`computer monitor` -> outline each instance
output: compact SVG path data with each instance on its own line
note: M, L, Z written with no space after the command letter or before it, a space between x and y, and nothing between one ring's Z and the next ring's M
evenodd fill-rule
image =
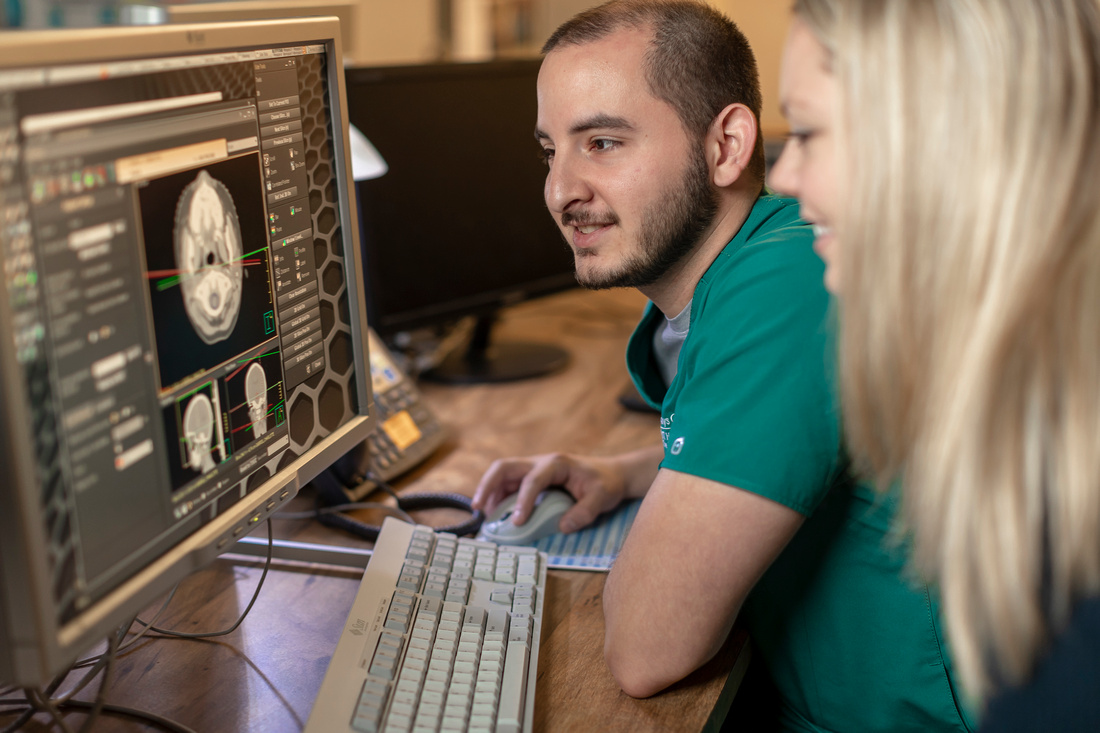
M452 322L470 314L480 318L470 351L453 354L432 376L459 381L506 379L549 371L565 361L561 351L541 345L533 350L488 339L493 315L503 306L576 286L573 258L545 206L542 192L546 174L533 134L537 116L536 83L540 59L346 70L350 119L385 159L389 171L378 179L357 182L366 270L368 311L373 326L385 337L422 326Z
M0 45L0 231L4 268L0 291L0 525L0 681L22 685L43 683L195 568L206 563L295 495L298 488L366 437L372 427L365 311L348 147L340 39L334 18L200 26L167 26L11 34Z

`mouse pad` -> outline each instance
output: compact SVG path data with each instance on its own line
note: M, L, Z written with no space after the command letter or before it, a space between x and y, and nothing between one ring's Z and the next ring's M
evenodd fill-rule
M548 554L548 568L580 570L607 571L613 564L642 501L637 499L622 504L615 510L601 516L592 525L574 533L566 534L557 533L544 538L534 544L535 548Z

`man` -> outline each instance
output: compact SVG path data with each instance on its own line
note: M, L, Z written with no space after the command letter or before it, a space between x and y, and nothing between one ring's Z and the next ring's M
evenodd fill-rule
M624 0L581 13L550 36L538 82L537 137L548 159L545 201L575 255L578 282L590 288L635 286L652 301L628 346L627 363L639 392L662 410L662 444L620 456L593 458L556 454L496 461L476 490L474 506L489 508L510 492L519 491L515 522L524 522L538 493L551 484L563 485L578 501L559 524L563 531L578 530L628 497L646 497L605 587L606 661L624 692L637 698L653 695L697 669L719 650L740 612L781 695L783 724L810 730L897 730L962 729L926 592L902 581L903 557L883 545L891 514L871 493L846 482L829 367L828 301L809 229L799 221L794 201L763 194L763 152L757 124L761 104L755 62L745 39L727 19L701 3Z

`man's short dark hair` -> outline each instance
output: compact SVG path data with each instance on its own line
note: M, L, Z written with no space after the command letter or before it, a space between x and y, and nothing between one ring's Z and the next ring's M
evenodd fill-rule
M703 3L690 0L613 0L580 13L564 23L549 38L541 49L544 54L564 45L578 45L599 40L623 28L652 28L653 38L645 60L646 77L651 93L674 108L689 134L702 138L719 112L731 103L743 103L756 117L759 129L762 99L756 60L748 41L735 24L720 12ZM759 132L748 171L762 183L764 178L764 154L762 137Z

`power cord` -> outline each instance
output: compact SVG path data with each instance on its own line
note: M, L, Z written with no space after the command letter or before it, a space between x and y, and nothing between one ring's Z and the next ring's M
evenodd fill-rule
M44 688L34 687L22 688L24 699L0 698L0 706L25 708L18 718L0 732L13 733L26 724L36 713L47 713L52 721L52 726L64 733L74 733L65 720L62 711L70 709L87 711L87 717L77 733L86 733L102 713L106 713L138 719L172 733L196 733L192 729L151 712L107 703L106 695L113 680L113 668L116 658L128 652L144 635L151 639L167 637L191 639L204 639L227 635L236 630L248 615L258 598L272 563L273 541L272 523L267 521L268 539L267 555L262 573L251 599L234 624L221 631L201 633L182 632L155 626L156 622L163 614L179 588L177 583L151 621L146 622L136 617L130 622L120 627L107 638L107 650L102 654L76 662L68 669L56 677ZM90 702L71 699L86 687L101 671L103 679L94 701ZM73 670L92 665L73 688L59 697L53 696ZM121 643L135 622L142 627L139 633ZM21 688L8 687L3 689L2 694L13 692Z
M184 632L157 627L152 625L155 621L147 623L136 617L134 621L145 628L140 632L151 631L164 636L189 639L204 639L227 635L236 630L248 615L259 596L272 563L272 558L274 541L271 522L269 518L266 523L268 534L268 546L264 566L255 590L247 606L235 622L228 628L220 631L200 633Z

